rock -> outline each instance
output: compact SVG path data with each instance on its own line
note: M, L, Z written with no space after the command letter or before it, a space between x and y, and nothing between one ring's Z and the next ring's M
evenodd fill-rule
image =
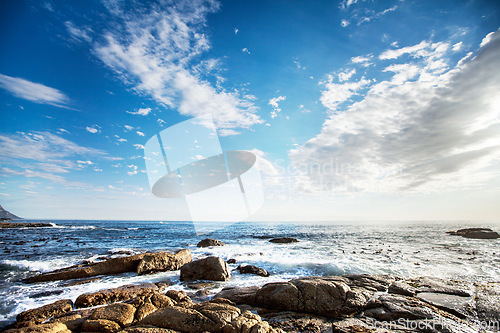
M242 304L255 305L255 298L257 291L261 288L253 286L249 287L226 287L222 289L219 293L214 296L214 299L218 298L222 298L230 300L237 304Z
M492 282L490 283L482 284L476 286L475 301L476 299L476 309L479 319L483 321L488 321L492 323L497 322L497 329L499 328L498 324L498 320L500 317L500 282Z
M448 231L447 233L451 235L456 235L461 236L465 238L484 239L493 239L500 238L500 234L488 228L467 228L463 229L460 229L456 231Z
M459 296L466 297L472 296L472 292L469 287L467 283L459 282L460 281L445 280L440 278L432 277L421 277L419 278L407 280L407 284L410 284L415 287L418 293L437 293L453 295Z
M427 319L431 319L435 317L434 313L435 313L437 309L418 299L402 295L386 294L380 294L369 301L366 305L365 315L382 321L394 321L400 319L416 320Z
M145 254L139 254L131 256L114 258L87 266L75 266L37 275L26 279L26 282L31 283L75 279L91 277L101 275L110 275L128 272L136 272L139 264Z
M184 332L194 333L209 332L238 333L242 332L269 333L277 333L267 322L263 322L259 316L250 312L246 311L242 313L240 309L232 305L230 301L222 299L213 301L203 302L192 306L192 308L184 308L177 306L167 308L154 312L142 320L139 324L142 326L147 325Z
M329 281L319 278L307 278L303 279L298 279L285 282L272 283L264 285L256 294L255 305L267 308L279 310L286 310L309 313L329 317L340 317L344 315L352 314L360 310L364 304L373 294L366 291L364 293L355 289L351 289L345 282L339 281Z
M71 333L71 332L67 327L67 326L61 323L44 323L46 324L41 324L33 326L28 327L24 327L15 329L10 329L3 332L5 333Z
M197 244L197 247L202 247L219 246L225 246L226 244L221 241L214 239L213 239L208 238L201 241Z
M94 332L113 333L117 332L121 330L121 328L119 324L113 321L102 319L99 319L95 320L86 320L82 325L82 329L81 327L82 332Z
M416 288L402 281L396 281L389 286L388 291L390 293L402 295L407 296L415 296L417 292Z
M253 265L244 265L246 266L239 265L237 268L241 274L253 274L265 277L269 277L270 274L264 269L262 268L257 267Z
M32 223L18 222L0 222L0 229L4 229L25 228L32 228L49 227L53 227L53 224L48 223L30 222Z
M174 306L176 302L167 296L160 293L155 292L148 295L139 296L126 302L134 306L137 310L135 314L135 318L138 322L148 315L158 310L159 309L171 306Z
M232 258L226 261L228 262L226 263L230 264L234 264L238 261L236 259Z
M180 275L180 280L195 280L199 279L217 281L226 281L230 279L231 275L228 269L228 265L225 261L218 257L211 256L203 259L196 260L186 264L181 268Z
M70 331L80 331L81 327L83 323L86 319L81 316L83 315L76 313L72 313L74 314L68 314L61 317L51 319L50 322L56 323L60 323L65 324Z
M73 302L69 299L63 299L47 305L37 308L25 311L18 314L16 318L17 322L32 322L36 324L39 324L43 322L52 317L61 315L72 310L73 308Z
M191 262L192 258L191 251L187 249L183 249L173 254L166 252L148 253L144 255L137 268L137 273L140 275L147 274L164 271L168 271L177 270L181 268L185 263Z
M158 291L158 287L156 285L149 283L138 285L127 285L116 288L104 290L99 291L80 295L76 300L75 303L76 308L83 308L100 305L108 304L116 302L123 301L142 295L146 295Z
M140 326L135 326L126 328L122 331L120 333L124 332L129 333L179 333L179 331L175 331L170 329L160 328L152 326L146 325L138 325Z
M100 320L102 319L112 321L118 323L122 327L132 323L134 319L134 315L136 311L135 307L129 304L121 303L114 303L116 304L111 304L104 307L99 307L93 311L89 318L91 320Z
M215 283L211 282L196 282L192 283L187 283L187 287L191 289L197 290L204 289L213 289L216 285Z
M156 327L172 329L183 332L190 332L194 333L199 332L210 331L214 324L210 319L193 309L187 309L177 306L173 306L159 310L147 316L138 323L141 325L151 325Z
M269 242L276 243L293 243L298 242L298 240L294 238L290 237L282 237L278 238L274 238L269 240Z
M7 220L19 219L19 217L6 210L0 205L0 221Z
M169 290L168 292L167 290L166 296L170 298L176 302L180 303L184 302L191 303L191 300L184 291L174 290Z

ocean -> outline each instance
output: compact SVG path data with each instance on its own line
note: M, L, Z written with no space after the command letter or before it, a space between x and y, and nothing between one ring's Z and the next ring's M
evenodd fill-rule
M169 280L174 284L171 288L189 291L189 286L179 280L179 271L140 276L130 273L114 276L107 276L86 284L68 286L66 281L31 284L22 283L22 279L38 272L45 272L89 261L98 261L105 257L113 257L148 251L191 249L194 259L211 255L218 256L226 260L233 258L238 262L231 265L232 277L228 282L215 282L213 292L232 285L247 286L287 280L298 277L367 273L374 274L392 274L404 277L430 276L465 280L473 282L500 281L500 239L486 240L469 239L447 235L446 231L469 227L488 227L498 231L500 227L500 222L435 221L417 222L319 222L315 223L247 222L232 224L211 225L210 232L204 232L200 225L188 222L138 221L85 221L59 220L53 221L53 227L41 228L0 229L0 328L12 323L19 312L66 298L74 299L81 294L131 283L154 282ZM266 269L272 276L266 277L239 274L235 268L240 264L250 264ZM205 238L215 238L227 244L223 247L197 248L196 243ZM288 244L276 244L269 242L270 237L296 237L300 242ZM41 220L31 220L28 222L48 222Z

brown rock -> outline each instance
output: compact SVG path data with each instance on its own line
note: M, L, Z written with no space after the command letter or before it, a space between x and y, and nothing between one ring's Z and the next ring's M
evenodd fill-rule
M238 261L236 259L232 258L226 261L228 262L226 263L230 264L234 264Z
M101 262L86 266L75 266L37 275L26 279L26 282L31 283L64 280L84 278L102 275L110 275L137 271L137 267L145 254L138 254L130 256L108 259L102 262Z
M139 322L140 325L150 325L162 328L166 328L184 332L190 332L194 333L207 331L211 331L215 324L214 322L194 309L187 309L176 306L168 307L157 311L149 315Z
M447 232L448 234L461 236L465 238L484 239L493 239L500 238L500 234L488 228L466 228L464 229L460 229L456 231L451 231Z
M294 238L290 237L281 237L277 238L274 238L269 240L269 242L276 243L293 243L298 242L298 240Z
M237 304L242 304L255 305L255 298L257 291L261 288L253 286L249 287L226 287L222 289L219 293L214 296L214 299L219 298L223 298L228 299Z
M183 265L192 261L191 251L187 249L183 249L173 254L166 252L148 253L144 255L137 268L137 273L140 275L147 274L164 271L169 271L176 270L180 269Z
M25 311L17 315L16 320L19 322L32 322L36 324L39 324L43 322L52 317L61 315L72 310L73 308L73 302L69 299L63 299L50 304L37 308Z
M253 265L244 265L246 266L239 265L237 268L240 273L243 274L253 274L265 277L269 277L270 274L264 269Z
M160 328L148 325L138 325L140 326L135 326L126 328L122 331L120 333L124 332L131 333L179 333L179 331L175 331L170 329Z
M89 318L91 320L96 320L103 319L112 321L117 323L122 327L132 323L134 319L134 315L136 311L135 307L129 304L121 303L116 303L109 305L95 309L92 313Z
M213 239L208 238L201 241L197 244L197 247L202 247L219 246L225 246L226 244L221 241L214 239Z
M231 275L228 269L228 265L225 261L218 257L212 257L214 256L205 258L193 261L185 265L181 268L180 275L180 280L195 280L199 279L217 281L226 281L230 279Z
M5 333L71 333L71 332L67 327L67 326L62 323L48 323L44 324L41 324L33 326L14 329L10 329L3 332Z
M83 323L86 319L81 316L83 315L76 313L72 314L70 314L62 316L63 317L54 318L49 322L54 323L61 323L66 325L69 330L74 331L80 331L81 327Z
M113 333L117 332L121 330L121 328L119 324L113 321L102 319L99 319L95 320L86 320L82 325L82 329L81 327L82 332L94 332Z
M75 306L78 308L84 308L98 305L102 305L116 302L123 301L136 297L140 295L145 295L149 294L158 290L158 287L156 285L149 283L138 285L127 285L116 288L98 291L93 293L83 294L78 297L75 302Z

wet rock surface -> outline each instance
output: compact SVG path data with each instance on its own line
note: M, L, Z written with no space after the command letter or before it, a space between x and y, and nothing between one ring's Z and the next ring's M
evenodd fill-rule
M221 241L214 239L213 239L208 238L201 241L197 244L197 247L202 247L219 246L225 246L226 244Z
M464 228L466 229L461 229L454 231L448 231L447 233L451 235L461 236L465 238L484 239L495 239L500 238L500 234L488 228Z
M289 237L280 237L278 238L274 238L269 240L269 242L281 244L288 243L294 243L299 241L295 238Z
M483 332L494 332L499 330L498 323L500 316L500 283L475 284L432 278L403 279L387 275L345 275L341 276L309 277L282 282L268 283L260 287L226 287L210 300L194 301L185 292L173 289L163 290L155 284L132 285L81 295L77 298L75 311L71 300L63 300L19 314L14 328L6 331L10 333L31 332L121 332L142 333L209 332L374 332L477 332L481 330L477 323L492 325Z
M257 267L253 265L239 265L237 268L238 271L242 274L251 274L267 277L270 275L265 269Z
M147 253L138 254L114 258L107 258L103 261L99 262L73 266L45 273L40 274L27 278L24 282L34 283L63 280L83 279L103 275L113 275L132 272L136 272L141 275L170 270L177 270L185 264L191 261L191 253L189 249L184 249L172 254L167 252Z
M201 280L222 281L226 281L230 279L231 275L229 271L227 263L219 257L210 256L212 257L209 257L193 261L183 266L180 271L180 280Z

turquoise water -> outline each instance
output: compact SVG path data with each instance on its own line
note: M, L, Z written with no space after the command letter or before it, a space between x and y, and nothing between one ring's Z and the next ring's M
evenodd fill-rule
M0 229L0 280L0 327L14 320L16 314L27 309L44 305L62 298L75 299L80 294L130 283L153 282L169 279L175 283L172 288L188 290L179 279L179 272L167 272L144 276L137 276L132 273L106 277L91 283L75 286L65 286L65 282L55 282L36 284L25 284L21 280L28 276L88 261L97 261L103 258L148 251L190 249L195 259L214 254L224 259L234 258L239 262L230 266L233 270L240 264L251 264L264 268L272 275L267 278L250 275L241 275L235 270L230 281L217 283L216 290L229 285L261 285L268 282L287 280L295 277L313 275L335 275L356 273L393 274L408 277L426 275L464 279L470 281L500 281L500 240L478 240L446 235L446 231L466 227L480 226L500 230L500 224L489 222L416 222L366 223L245 223L196 226L189 222L87 221L55 221L54 227L46 228ZM202 239L207 237L219 239L227 244L223 247L197 248L196 244ZM300 242L291 244L274 244L269 242L269 238L284 236L297 238Z

